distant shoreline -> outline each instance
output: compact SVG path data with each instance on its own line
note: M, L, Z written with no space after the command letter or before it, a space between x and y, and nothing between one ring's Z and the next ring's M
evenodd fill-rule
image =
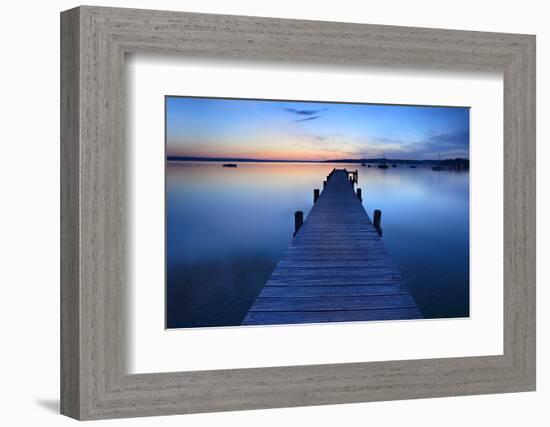
M368 164L401 164L424 165L458 165L469 166L469 159L461 158L444 159L440 160L432 159L420 160L398 159L381 158L365 159L344 159L322 160L285 160L263 159L239 158L223 157L225 158L198 157L184 156L167 156L167 161L184 161L207 162L223 162L246 163L316 163L320 164L327 163L334 163L359 164L363 163Z

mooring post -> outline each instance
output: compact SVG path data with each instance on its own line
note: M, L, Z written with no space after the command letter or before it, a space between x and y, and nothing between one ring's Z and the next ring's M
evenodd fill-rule
M294 238L301 227L303 223L303 212L301 211L296 211L294 215L295 219L295 230L293 234L293 236Z
M327 187L326 186L327 182L326 180L324 181L323 182L323 188Z
M320 191L319 189L314 189L313 196L313 202L315 203L319 197Z
M377 209L378 210L374 210L373 220L373 224L379 235L380 236L382 236L381 221L381 211Z
M362 203L362 190L361 188L357 188L357 196Z
M357 183L358 183L358 170L355 170L354 175L354 182Z

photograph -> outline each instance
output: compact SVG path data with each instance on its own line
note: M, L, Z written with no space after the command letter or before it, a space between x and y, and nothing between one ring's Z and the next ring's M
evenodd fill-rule
M165 292L167 329L407 320L458 318L470 316L469 240L469 176L470 110L469 106L445 106L204 97L169 95L165 97Z

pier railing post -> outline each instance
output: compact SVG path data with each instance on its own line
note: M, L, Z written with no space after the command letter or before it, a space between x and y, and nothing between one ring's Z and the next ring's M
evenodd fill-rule
M326 186L327 182L326 180L324 181L323 182L323 188L327 187Z
M361 188L357 188L357 196L362 203L362 190Z
M301 211L296 211L294 215L295 223L295 230L293 236L294 238L301 227L303 223L303 212Z
M317 199L318 199L320 194L320 190L318 189L314 189L313 198L313 202L316 203Z
M373 224L375 228L379 235L380 236L382 236L381 221L381 211L377 209L378 210L374 210L373 220Z

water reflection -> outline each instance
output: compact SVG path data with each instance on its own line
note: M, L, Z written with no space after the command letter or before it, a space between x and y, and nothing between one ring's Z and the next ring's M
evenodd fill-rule
M469 315L469 201L468 174L445 171L436 172L427 167L410 168L406 166L386 169L370 168L353 165L266 163L244 163L235 168L224 168L218 163L170 162L167 166L167 324L168 328L239 325L292 238L294 210L303 210L306 217L311 207L314 188L322 188L322 182L333 168L359 169L359 186L363 192L363 204L371 217L374 209L382 209L383 239L425 317L460 317Z

